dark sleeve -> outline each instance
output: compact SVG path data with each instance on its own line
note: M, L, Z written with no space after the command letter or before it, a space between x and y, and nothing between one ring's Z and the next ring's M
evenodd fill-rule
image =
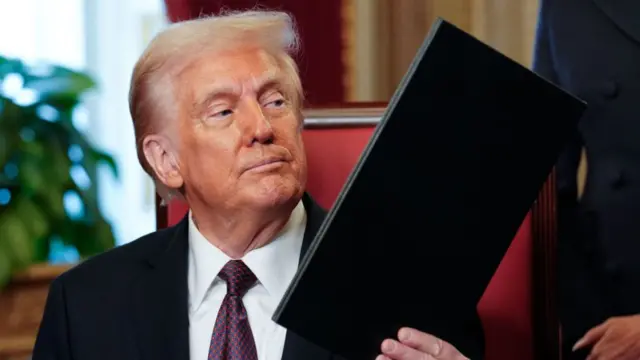
M70 353L66 305L64 290L62 281L59 277L51 284L45 307L43 318L40 325L32 356L32 360L71 360L72 358Z
M583 142L577 130L574 135L561 155L556 166L556 176L558 196L558 205L560 211L565 210L572 211L577 204L577 193L578 193L576 176L580 161ZM533 71L549 81L563 88L558 74L552 51L553 38L551 36L550 10L552 0L541 0L540 3L534 48Z
M607 313L609 305L598 277L593 274L593 255L588 249L588 242L594 230L594 220L587 214L581 213L578 206L578 193L577 176L583 144L580 134L577 130L556 164L558 239L558 265L557 269L559 309L563 335L565 356L571 353L570 347L591 328L603 320L603 314ZM563 0L541 0L534 49L533 70L541 76L560 87L564 87L559 75L559 65L554 62L553 49L562 47L552 35L553 31L550 19L555 15L552 7L561 4ZM571 354L583 359L586 354ZM555 19L555 24L569 19Z

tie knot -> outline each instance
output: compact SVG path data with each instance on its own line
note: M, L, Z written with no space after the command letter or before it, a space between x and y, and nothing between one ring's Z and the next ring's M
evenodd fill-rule
M227 283L227 291L229 295L243 297L252 285L253 286L257 279L251 270L240 260L231 260L223 267L218 276Z

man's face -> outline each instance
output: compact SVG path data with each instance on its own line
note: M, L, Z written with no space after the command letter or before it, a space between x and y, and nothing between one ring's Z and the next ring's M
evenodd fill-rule
M183 179L188 201L202 201L209 206L225 208L267 208L286 203L301 196L306 182L306 160L301 134L301 124L300 113L294 100L295 94L293 87L284 76L274 57L261 50L248 48L230 52L205 54L187 67L178 77L177 92L180 109L179 140L179 172Z

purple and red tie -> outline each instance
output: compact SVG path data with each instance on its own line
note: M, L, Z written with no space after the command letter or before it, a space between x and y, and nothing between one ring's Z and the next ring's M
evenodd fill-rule
M215 324L210 345L208 360L258 360L256 346L250 326L246 310L242 302L242 298L255 283L257 279L250 269L241 260L231 260L222 269L218 276L227 283L227 293L219 310Z

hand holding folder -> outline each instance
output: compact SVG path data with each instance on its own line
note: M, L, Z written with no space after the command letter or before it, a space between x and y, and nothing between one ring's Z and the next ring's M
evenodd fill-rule
M422 360L426 359L441 360L470 360L462 354L452 345L438 338L431 335L412 328L403 328L399 330L397 340L391 339L387 339L382 343L381 350L383 354L378 356L375 360Z

